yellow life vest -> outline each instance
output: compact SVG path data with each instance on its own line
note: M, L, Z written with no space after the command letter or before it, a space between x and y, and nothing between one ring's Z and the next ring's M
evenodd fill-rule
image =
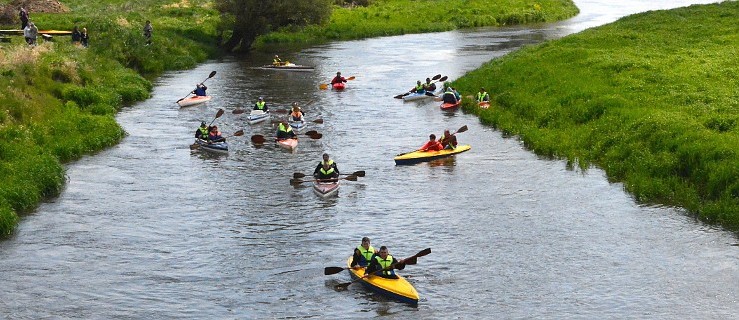
M360 245L357 248L363 257L364 257L365 261L364 260L365 266L367 263L368 265L371 260L372 256L375 252L375 248L371 246L370 245L368 249L366 249Z
M387 259L382 259L379 255L379 254L375 256L375 259L378 263L383 269L388 268L392 265L393 259L393 258L389 253L386 258ZM395 275L395 274L393 269L385 270L381 273L384 275Z

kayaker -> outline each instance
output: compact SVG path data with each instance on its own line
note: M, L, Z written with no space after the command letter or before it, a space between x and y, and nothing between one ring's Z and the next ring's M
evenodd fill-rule
M314 171L314 178L319 180L330 179L334 179L339 177L340 173L336 164L333 160L331 160L328 154L324 153L322 157L322 161L318 164Z
M332 85L336 83L344 83L348 81L343 77L341 76L341 72L337 72L336 76L331 80L331 83Z
M395 274L394 269L403 270L405 267L404 261L399 261L389 254L389 249L385 246L381 246L379 252L373 255L365 272L365 277L371 275L375 275L390 279L398 279L398 276Z
M283 140L287 139L298 138L292 129L292 127L285 121L281 121L278 126L278 129L276 135L277 140Z
M217 126L213 126L210 128L210 132L208 136L208 140L211 142L225 142L226 140L222 135Z
M481 87L479 92L477 94L476 100L478 103L483 102L489 102L489 98L490 99L489 95L484 88L485 87Z
M297 104L298 103L294 103L292 107L292 110L289 116L290 121L297 121L304 122L304 115L301 109Z
M280 59L278 55L275 55L273 61L273 65L276 66L280 66L284 65L283 61Z
M424 84L424 90L427 92L433 93L437 88L435 83L432 83L430 78L426 78L426 82Z
M202 83L198 84L196 84L196 89L191 92L197 96L206 96L206 90L209 88Z
M375 248L370 245L370 238L364 236L361 241L361 245L356 247L354 250L353 258L350 266L353 267L357 266L364 267L368 266L369 262L374 254L378 252Z
M263 98L264 97L259 97L253 108L253 110L260 110L266 112L268 111L268 106L267 108L266 103Z
M442 102L447 103L456 104L458 101L457 95L455 93L452 87L448 86L445 91L442 97Z
M423 83L419 80L417 80L417 83L415 87L410 90L410 92L414 93L421 94L425 93L425 87Z
M438 141L437 142L435 134L430 134L429 139L419 150L420 151L438 151L443 149L444 148L442 144Z
M209 129L205 122L201 122L201 123L200 127L196 129L195 134L195 138L201 139L204 140L208 140L209 136Z
M443 147L445 149L455 149L458 143L455 135L450 133L451 132L447 129L448 130L444 130L444 134L439 138L439 142Z

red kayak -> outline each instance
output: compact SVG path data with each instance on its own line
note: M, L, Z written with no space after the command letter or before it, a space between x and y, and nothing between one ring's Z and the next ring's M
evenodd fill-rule
M341 90L345 89L346 84L342 82L340 82L332 84L333 89L337 90Z
M442 103L439 107L443 110L452 110L460 106L462 99L460 99L455 103Z

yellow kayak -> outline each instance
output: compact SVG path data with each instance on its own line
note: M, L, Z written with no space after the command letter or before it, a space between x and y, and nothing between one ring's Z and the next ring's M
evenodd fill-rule
M446 157L450 156L467 151L471 149L471 145L459 145L454 149L450 150L430 151L415 151L399 155L394 158L396 165L405 165L418 163Z
M362 285L374 292L393 299L416 306L418 305L419 296L416 290L406 279L401 276L397 279L389 279L378 276L370 276L359 281ZM365 275L364 274L365 268L351 268L352 257L351 255L346 263L352 279L358 279Z

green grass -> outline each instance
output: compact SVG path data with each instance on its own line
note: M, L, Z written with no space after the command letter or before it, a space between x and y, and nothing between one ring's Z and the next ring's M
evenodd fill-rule
M569 164L583 168L596 165L604 169L611 181L620 182L641 203L680 206L686 208L703 220L739 230L739 90L737 85L739 36L739 1L639 14L623 18L614 23L540 45L530 47L490 62L454 82L464 92L474 92L482 86L492 94L493 106L485 111L466 103L465 109L478 114L483 121L508 134L520 136L527 147L539 154L568 160Z
M302 29L286 28L278 32L274 32L257 39L255 46L267 50L287 44L315 44L338 40L349 40L380 36L445 31L464 28L558 21L574 16L579 12L570 0L543 0L537 1L515 0L492 1L486 0L378 0L368 7L357 7L351 8L335 7L329 23L323 26L313 26Z

